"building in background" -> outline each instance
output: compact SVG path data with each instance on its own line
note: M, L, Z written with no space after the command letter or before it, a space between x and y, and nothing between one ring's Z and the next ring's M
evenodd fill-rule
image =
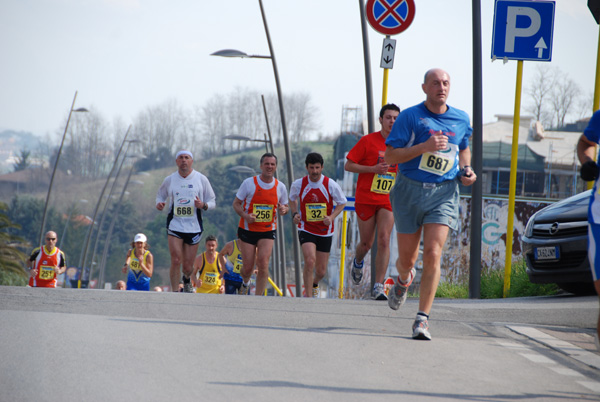
M520 118L516 195L522 197L563 199L585 190L585 183L578 179L579 163L576 156L576 144L588 119L569 125L561 131L545 131L540 123L527 115ZM484 195L508 195L509 191L513 125L513 115L497 115L498 121L483 125L483 171L481 177Z

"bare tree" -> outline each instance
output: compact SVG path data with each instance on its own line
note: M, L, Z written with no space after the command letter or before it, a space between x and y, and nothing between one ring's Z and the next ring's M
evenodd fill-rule
M269 126L271 131L274 143L283 143L283 137L281 121L281 116L279 108L279 103L278 98L275 93L265 95L265 103L269 122ZM285 106L285 98L284 96L284 108ZM287 119L287 112L286 117ZM264 116L264 110L263 113Z
M293 142L298 142L307 141L310 133L316 130L316 123L317 109L311 102L311 98L309 94L304 92L299 93L295 93L290 96L285 98L286 115L290 140Z
M244 136L256 140L263 140L267 130L267 126L261 96L258 91L238 87L232 92L226 95L218 94L213 96L201 106L196 106L187 122L187 128L188 132L194 133L194 137L200 146L200 152L207 156L223 153L234 147L238 150L248 146L257 147L256 142L236 142L226 141L224 137L230 135ZM309 93L296 93L284 98L284 102L290 141L305 141L311 133L315 131L317 111L312 103ZM268 118L274 144L282 141L282 133L278 99L275 94L268 94L264 97Z
M229 121L229 134L236 135L241 135L249 137L253 139L261 139L265 125L262 110L260 94L256 91L237 87L234 92L229 95L228 100L228 110L227 117Z
M318 110L313 104L309 93L300 92L289 95L284 95L283 100L285 111L287 129L290 142L299 142L307 140L310 134L316 131L317 127L317 122ZM281 120L277 95L272 94L265 97L270 127L273 133L274 142L283 142Z
M232 93L225 95L218 94L209 99L203 106L196 108L195 114L201 122L203 137L208 140L204 145L204 150L207 155L226 152L228 147L233 147L241 149L247 146L256 146L254 142L225 142L224 137L230 135L244 136L253 139L263 139L266 132L266 124L260 94L256 91L238 87Z
M189 139L187 135L187 114L176 100L169 100L161 104L147 107L144 111L139 113L135 119L133 125L133 133L132 138L142 140L142 149L145 155L155 155L161 150L167 150L172 153L176 152L176 148L185 148L189 149L193 152L194 143L188 143Z
M217 94L211 98L201 107L196 107L195 115L200 122L200 124L205 134L203 137L204 141L202 152L207 156L223 152L224 141L223 137L227 134L227 127L228 125L226 115L228 112L224 96Z
M593 92L590 91L586 94L582 94L578 99L576 107L576 119L579 120L583 119L587 117L590 117L593 112L593 99L594 97Z
M573 111L573 106L575 106L580 95L581 91L577 83L559 70L558 71L552 87L551 103L556 122L556 128L562 128L565 124L565 119L568 114Z
M72 116L67 134L68 142L68 146L63 150L64 156L60 160L65 169L79 176L89 178L97 178L102 176L110 169L110 165L113 149L112 136L109 132L106 122L100 113L91 107L89 113L82 113Z
M553 84L555 77L555 70L548 65L543 63L536 67L536 72L532 81L527 90L528 95L532 98L532 102L526 110L534 116L536 120L541 122L546 128L551 126L552 115L549 111L550 96L552 92Z
M536 73L527 91L533 102L527 109L537 120L541 121L544 127L553 127L560 128L564 127L568 116L573 115L577 118L581 115L579 103L582 96L580 87L566 74L559 69L542 64L536 68Z
M121 117L117 117L113 119L112 126L112 130L114 134L112 144L113 153L116 155L116 153L118 150L129 127L129 124L124 121Z

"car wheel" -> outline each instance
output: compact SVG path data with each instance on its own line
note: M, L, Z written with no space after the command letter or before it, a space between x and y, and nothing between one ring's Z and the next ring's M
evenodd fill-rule
M593 283L589 282L572 282L568 283L558 283L557 285L563 290L567 292L572 293L576 295L589 295L596 294L595 288Z

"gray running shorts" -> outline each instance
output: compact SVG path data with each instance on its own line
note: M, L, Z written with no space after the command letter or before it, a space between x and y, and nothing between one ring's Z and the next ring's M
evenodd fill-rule
M450 180L439 183L424 183L407 178L398 172L398 176L395 184L390 193L390 197L397 233L408 234L415 233L423 224L436 223L445 225L455 231L458 226L459 204L459 186L457 180Z

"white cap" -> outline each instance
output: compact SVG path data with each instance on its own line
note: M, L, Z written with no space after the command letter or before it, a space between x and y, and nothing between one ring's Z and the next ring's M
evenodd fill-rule
M177 152L176 156L176 160L179 156L184 155L188 155L193 161L193 156L191 152L187 150L182 150L178 152Z
M147 241L147 237L142 233L139 233L135 235L134 239L134 243L137 242L145 242Z

